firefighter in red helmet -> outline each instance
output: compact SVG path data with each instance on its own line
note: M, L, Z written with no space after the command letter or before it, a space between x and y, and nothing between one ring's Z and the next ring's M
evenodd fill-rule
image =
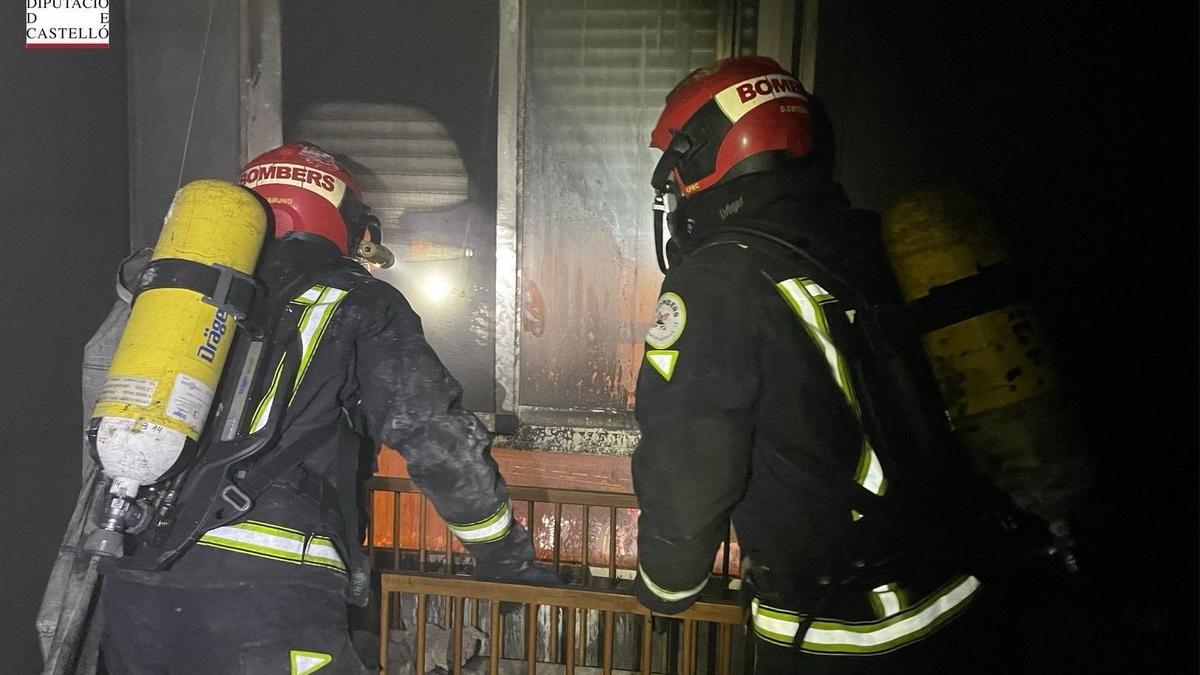
M380 242L380 229L352 176L336 158L312 144L293 142L262 154L243 167L240 182L267 202L274 221L274 239L266 243L256 274L260 289L238 338L245 336L220 393L217 413L196 463L173 485L172 508L162 509L106 578L102 592L103 654L110 673L258 673L279 672L366 673L348 635L347 603L364 607L369 596L369 574L360 545L364 532L362 479L373 471L374 453L382 442L404 455L410 475L475 559L475 577L553 583L554 575L535 566L529 535L513 517L506 484L490 454L490 437L481 420L461 406L462 389L423 337L420 319L397 290L369 274L362 261L388 265L392 259Z
M663 155L652 176L660 264L666 273L638 381L635 412L643 435L631 462L639 505L639 569L634 588L640 601L655 612L678 613L691 605L704 590L731 519L737 533L756 644L756 673L978 672L999 666L1003 651L989 622L989 597L977 571L950 544L958 527L945 517L962 503L960 469L931 384L908 349L889 343L877 328L873 308L892 299L895 292L870 214L849 208L832 176L833 136L827 115L799 81L769 58L726 59L689 75L671 93L650 138ZM672 237L662 243L664 218Z

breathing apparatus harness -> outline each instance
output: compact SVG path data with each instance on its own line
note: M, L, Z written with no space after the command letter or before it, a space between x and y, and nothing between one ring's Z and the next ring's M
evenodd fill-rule
M332 423L311 432L284 447L280 442L288 405L272 405L260 431L247 433L250 415L245 413L251 382L261 382L276 364L268 362L266 350L272 345L283 345L274 401L291 401L303 347L297 326L283 318L291 299L310 287L320 275L332 269L345 269L345 261L340 258L290 280L276 294L277 302L255 301L244 332L239 330L228 370L221 383L219 397L221 404L210 427L201 440L201 449L194 464L159 488L156 502L144 505L148 514L138 534L132 553L112 562L116 567L138 570L166 570L208 530L237 521L248 513L265 490L319 448L339 437L339 423ZM338 519L345 540L339 550L345 557L349 579L347 598L352 605L364 606L369 597L369 574L364 556L356 545L357 509L347 500L355 495L338 495L336 487L315 479L304 483L305 491ZM352 273L366 275L366 271L352 269Z
M876 523L903 529L913 545L874 559L853 555L839 568L808 580L817 590L812 610L802 617L792 647L800 648L807 630L841 593L870 588L896 566L912 565L927 550L967 566L986 581L997 578L1011 582L1024 573L1069 570L1064 559L1069 551L1059 550L1043 522L1020 509L1004 494L966 476L980 491L973 505L956 502L953 514L916 494L901 502L874 494L823 465L807 462L802 468L783 453L780 458L825 487L839 504L870 515ZM899 360L905 345L915 342L922 334L1010 304L1022 297L1022 290L1008 267L994 266L981 270L979 274L934 289L920 300L898 305L881 305L870 301L855 285L812 253L812 242L795 243L758 228L732 224L705 234L703 243L689 251L689 256L718 245L743 244L753 238L772 245L759 250L780 249L820 274L822 285L828 284L856 310L850 347L877 364ZM870 387L859 387L863 434L884 428L877 401L873 401ZM770 591L770 572L756 587L754 561L744 561L747 592ZM886 457L895 455L886 433L869 434L876 450ZM786 439L770 438L772 442L787 447ZM740 224L754 224L753 219L739 219ZM853 368L852 379L862 373ZM915 408L904 414L920 414ZM909 400L909 408L920 404Z

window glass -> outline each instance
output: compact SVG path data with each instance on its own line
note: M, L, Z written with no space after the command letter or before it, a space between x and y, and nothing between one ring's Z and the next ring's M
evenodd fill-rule
M630 411L644 336L649 325L661 278L654 255L649 176L659 153L648 148L650 131L670 89L689 72L714 61L717 38L717 3L695 1L627 0L529 0L528 8L525 122L522 148L521 257L522 313L520 344L520 402L524 405L561 409Z

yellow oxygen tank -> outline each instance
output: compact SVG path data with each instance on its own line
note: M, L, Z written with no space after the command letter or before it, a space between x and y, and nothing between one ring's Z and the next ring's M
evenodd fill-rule
M139 487L161 481L192 461L237 327L232 313L207 301L201 291L176 287L149 287L137 296L92 416L95 455L104 472L114 480L110 492L127 500L135 497ZM198 180L184 186L174 196L151 260L181 259L209 266L223 266L249 276L253 271L269 226L266 211L250 191L222 180ZM154 273L149 267L141 282Z
M921 339L957 434L967 447L977 471L1010 494L1017 503L1052 523L1063 522L1089 482L1088 464L1059 370L1029 303L1022 301L925 334ZM1009 261L1004 242L984 204L964 190L947 186L922 188L903 195L884 213L882 240L906 301L924 297L932 288L974 275L984 266Z

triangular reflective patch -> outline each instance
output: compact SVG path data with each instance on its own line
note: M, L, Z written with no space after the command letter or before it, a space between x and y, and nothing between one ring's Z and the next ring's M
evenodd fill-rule
M856 311L857 310L852 309L844 311L846 315L850 323L854 323L855 319Z
M307 675L321 669L330 663L332 659L331 655L322 653L297 650L290 650L291 668L291 675Z
M670 381L678 358L679 352L676 350L650 350L646 352L646 360L666 381Z

